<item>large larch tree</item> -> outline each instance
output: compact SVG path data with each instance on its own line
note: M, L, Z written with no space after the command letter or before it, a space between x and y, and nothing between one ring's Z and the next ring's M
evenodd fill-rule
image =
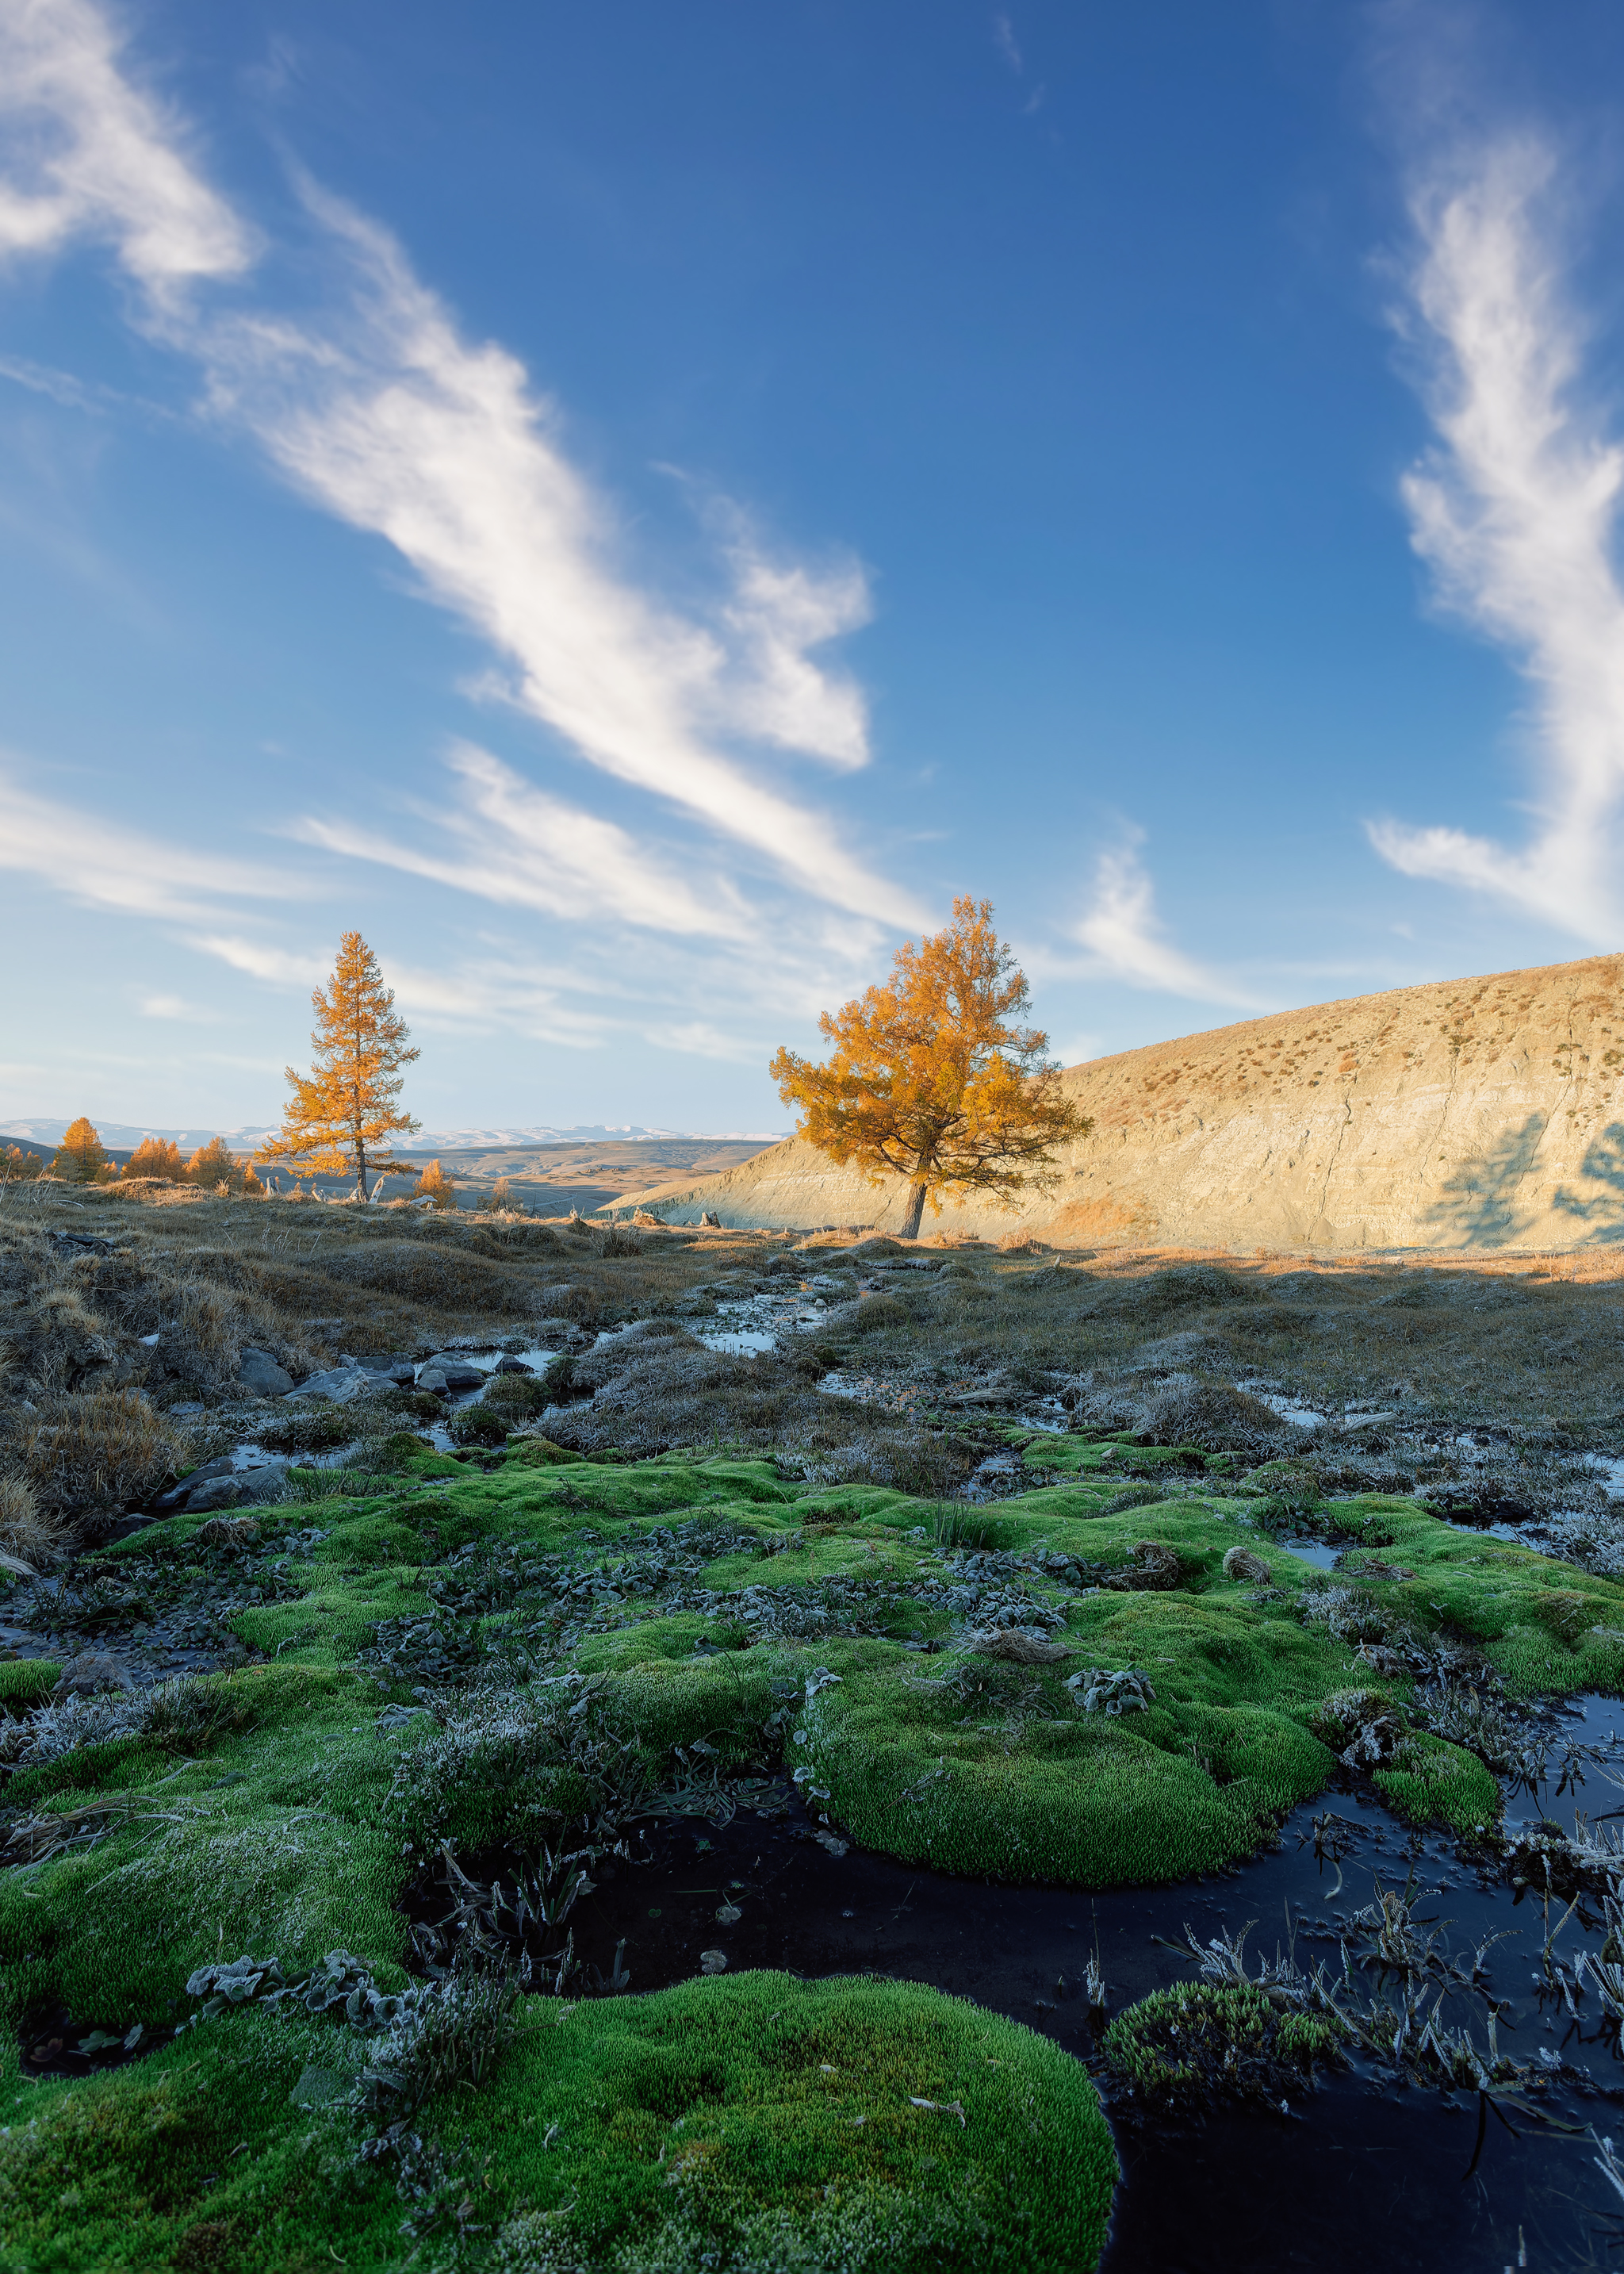
M312 1036L315 1061L308 1077L286 1068L291 1095L279 1134L267 1140L253 1156L258 1164L287 1163L297 1176L352 1172L360 1198L370 1199L369 1176L410 1170L389 1154L391 1138L419 1128L419 1123L398 1106L403 1066L419 1058L372 953L357 930L343 934L336 964L327 990L317 989L311 998L318 1022Z
M1048 1035L1017 1023L1029 1010L1028 983L993 929L991 903L959 897L948 928L897 952L892 978L820 1019L820 1030L835 1049L822 1065L780 1049L769 1069L786 1103L801 1111L799 1133L841 1165L853 1164L876 1186L897 1175L912 1186L903 1237L917 1238L926 1201L939 1215L944 1193L981 1192L1007 1208L1024 1189L1053 1186L1055 1147L1092 1126L1061 1089L1059 1067L1047 1062Z

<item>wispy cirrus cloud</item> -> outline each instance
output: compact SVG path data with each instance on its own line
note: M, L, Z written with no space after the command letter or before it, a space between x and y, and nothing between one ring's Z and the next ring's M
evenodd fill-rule
M719 875L695 885L644 850L627 831L535 788L513 769L476 745L459 742L447 757L462 802L432 812L432 848L405 843L345 817L305 817L292 832L312 845L442 883L497 904L526 907L572 921L610 916L628 924L661 931L743 938L753 929L751 914L729 880ZM450 855L442 849L447 837L462 850Z
M0 117L7 122L6 169L0 184L0 255L53 252L74 237L90 236L110 242L127 273L160 300L196 279L237 276L252 261L255 239L227 202L209 187L192 161L184 124L154 94L137 85L124 62L122 41L109 15L86 0L6 0L0 11Z
M1186 955L1168 939L1155 908L1154 886L1138 851L1145 832L1133 829L1120 846L1102 852L1097 859L1090 908L1073 928L1073 935L1091 953L1094 971L1122 980L1137 988L1162 991L1192 999L1259 1008L1256 997L1219 971Z
M1367 825L1375 849L1399 871L1485 892L1590 940L1611 941L1620 929L1619 815L1624 794L1624 595L1614 563L1624 461L1584 370L1585 324L1568 281L1567 214L1557 154L1545 137L1526 131L1457 145L1421 173L1410 201L1417 241L1398 321L1417 353L1418 383L1439 440L1402 485L1414 547L1432 571L1440 604L1513 657L1533 692L1536 828L1520 848L1447 825L1416 827L1388 817Z
M195 850L28 790L11 774L0 769L0 870L34 875L79 905L124 914L174 921L198 921L234 898L279 903L301 895L305 887L284 871Z
M133 81L108 17L89 0L0 0L0 107L16 136L0 176L0 251L49 252L83 236L108 242L144 296L143 328L199 365L214 417L252 438L287 481L330 514L387 542L413 568L424 593L487 641L513 675L512 697L592 766L689 815L808 893L857 914L906 923L921 914L909 895L853 853L830 817L779 788L743 752L753 743L850 768L868 762L867 719L861 691L820 651L868 617L867 583L859 566L777 560L738 522L724 551L732 580L709 608L677 607L627 565L614 512L568 459L557 407L538 396L519 359L495 343L470 341L387 230L304 180L298 186L318 236L324 294L316 310L214 305L205 284L241 278L253 260L255 236L201 177L179 122Z

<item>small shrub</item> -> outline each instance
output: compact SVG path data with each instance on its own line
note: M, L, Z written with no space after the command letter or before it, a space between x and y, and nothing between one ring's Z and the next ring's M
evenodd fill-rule
M491 1447L505 1443L511 1424L508 1416L480 1401L461 1409L452 1414L447 1423L447 1432L458 1445Z
M516 1419L531 1418L542 1412L551 1401L547 1389L540 1380L531 1374L498 1374L487 1384L482 1403Z
M1008 1527L996 1519L966 1508L944 1508L932 1515L928 1528L932 1541L939 1549L995 1552L1007 1547L1009 1536Z
M562 1465L579 1465L581 1456L568 1451L548 1438L539 1435L523 1435L508 1442L508 1465L537 1468Z
M432 2096L456 2086L478 2088L516 2033L517 1981L508 1975L465 1969L442 1979L412 1985L402 1997L398 2016L374 2041L370 2059L354 2090L355 2104L398 2124L405 2121Z
M1324 1488L1313 1470L1298 1462L1284 1459L1267 1462L1250 1472L1242 1481L1274 1500L1282 1512L1290 1515L1311 1512L1321 1505L1326 1496Z
M345 1408L312 1408L286 1412L270 1426L259 1429L258 1442L268 1451L288 1454L333 1450L353 1441L357 1426L351 1410ZM440 1410L435 1400L434 1412Z
M643 1252L643 1243L632 1234L616 1228L612 1228L605 1233L599 1253L605 1258L629 1257L641 1256Z
M1227 1580L1268 1586L1272 1581L1272 1568L1254 1550L1239 1544L1227 1549L1222 1561L1222 1574Z
M0 1707L19 1713L48 1702L62 1668L60 1661L30 1659L0 1663Z
M1095 1512L1104 1517L1127 1511L1137 1507L1147 1506L1162 1502L1169 1496L1164 1487L1146 1482L1127 1487L1117 1492Z

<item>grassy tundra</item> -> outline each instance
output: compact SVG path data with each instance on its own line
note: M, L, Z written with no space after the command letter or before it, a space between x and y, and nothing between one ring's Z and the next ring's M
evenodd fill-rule
M1619 1519L1588 1451L1620 1451L1615 1288L1543 1272L1064 1256L730 1234L668 1234L41 1185L0 1205L5 1517L10 1586L1 1678L0 2267L577 2269L1091 2266L1105 2235L1116 2160L1089 2069L1018 2024L914 1984L727 1972L728 1909L694 1980L649 1994L575 1956L593 1873L628 1868L641 1823L707 1808L805 1809L808 1831L957 1873L1094 1887L1181 1878L1253 1853L1294 1803L1351 1778L1491 1858L1529 1700L1624 1688ZM425 1435L444 1399L380 1372L345 1401L249 1396L244 1347L303 1379L350 1353L428 1355L458 1340L560 1349L545 1375L511 1374L453 1416L451 1451ZM274 1495L252 1506L123 1527L122 1513L234 1442L285 1449ZM1331 2061L1355 2020L1318 2012L1279 2026L1252 1992L1199 1993L1279 2063ZM799 1308L805 1324L759 1357L718 1353L695 1332L746 1298ZM1101 2043L1124 2091L1164 2090L1155 2014ZM1513 1509L1560 1555L1441 1519ZM1305 1430L1259 1394L1294 1396L1327 1416ZM1282 1544L1313 1538L1342 1551L1332 1571Z

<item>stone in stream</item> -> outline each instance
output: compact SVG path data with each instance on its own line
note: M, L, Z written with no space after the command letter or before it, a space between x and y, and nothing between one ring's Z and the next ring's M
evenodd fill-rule
M52 1697L61 1701L73 1696L86 1698L109 1692L132 1690L136 1686L132 1675L110 1654L86 1650L67 1660L53 1688Z
M286 1397L294 1388L292 1377L268 1353L258 1349L245 1346L243 1351L237 1386L255 1397L271 1398Z
M187 1495L184 1504L187 1514L206 1514L237 1507L242 1496L242 1487L236 1474L222 1474L207 1479Z
M237 1506L266 1503L280 1500L283 1495L289 1461L282 1457L253 1465L236 1472L240 1493Z
M508 1374L528 1375L533 1374L534 1369L524 1361L511 1356L503 1356L498 1362L494 1370L497 1374Z
M323 1398L338 1404L350 1403L373 1386L374 1378L362 1367L341 1366L311 1375L289 1394L292 1399Z
M213 1459L196 1469L156 1497L152 1503L154 1510L160 1514L172 1513L186 1506L192 1494L210 1480L232 1476L235 1463L229 1455Z
M432 1356L417 1372L417 1383L418 1388L453 1393L479 1387L485 1379L485 1370L471 1365L461 1354L443 1352Z

